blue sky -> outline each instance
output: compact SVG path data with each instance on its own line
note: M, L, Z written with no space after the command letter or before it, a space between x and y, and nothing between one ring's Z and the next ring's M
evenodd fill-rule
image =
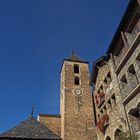
M4 0L0 2L0 99L1 97L0 106L0 133L14 126L19 122L27 118L30 114L32 105L35 104L35 117L39 113L59 113L59 85L60 77L59 73L63 59L68 57L73 48L82 59L90 62L90 70L92 66L92 62L105 53L105 52L109 45L129 0L110 0L106 1L100 0L48 0Z

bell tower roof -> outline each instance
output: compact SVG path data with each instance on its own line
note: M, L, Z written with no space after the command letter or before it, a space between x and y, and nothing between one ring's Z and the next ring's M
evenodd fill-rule
M73 49L69 57L63 60L69 61L78 62L84 63L88 63L89 62L85 61L78 57L74 50Z
M81 63L85 63L89 64L89 62L87 61L85 61L79 58L74 51L73 49L69 57L64 59L63 60L62 67L61 65L60 73L61 73L63 65L65 61L76 62Z
M70 56L68 59L71 60L78 61L82 61L76 54L73 49Z

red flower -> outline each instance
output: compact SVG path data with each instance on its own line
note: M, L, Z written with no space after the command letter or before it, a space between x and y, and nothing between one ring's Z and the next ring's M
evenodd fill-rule
M109 118L108 114L106 112L104 115L103 113L102 119L104 123L108 122Z
M101 99L105 97L105 93L103 91L102 93L101 91L100 96Z
M96 98L96 104L99 104L99 100L100 99Z
M105 113L105 115L104 113L102 117L97 123L97 127L100 131L100 132L104 133L105 130L104 129L105 124L108 123L109 119L109 117L107 113Z
M103 132L103 128L104 124L101 118L98 123L97 121L97 128L101 131L99 132Z

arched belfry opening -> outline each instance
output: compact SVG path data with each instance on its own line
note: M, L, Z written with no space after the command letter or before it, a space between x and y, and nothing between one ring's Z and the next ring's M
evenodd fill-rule
M77 74L79 73L79 65L78 64L74 64L74 73L78 73Z

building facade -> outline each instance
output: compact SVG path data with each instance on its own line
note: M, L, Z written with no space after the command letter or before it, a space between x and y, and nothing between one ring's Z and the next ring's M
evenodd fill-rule
M68 59L64 59L61 70L60 75L60 114L61 118L60 129L60 135L63 140L96 140L96 129L94 121L93 107L92 94L91 95L90 78L89 73L88 62L82 60L77 57L73 51L71 55ZM39 121L43 123L49 128L52 130L55 130L56 125L52 125L55 127L51 129L49 124L52 124L53 121L54 123L54 119L50 120L47 116L39 114ZM50 118L54 118L53 116Z
M130 0L127 8L114 36L108 49L105 54L93 63L91 78L89 75L89 71L88 62L81 60L73 51L69 58L63 60L63 62L60 73L60 114L55 115L53 114L38 114L38 121L31 117L23 122L17 127L10 130L0 136L0 138L17 139L26 139L51 139L74 140L121 140L120 135L122 132L129 135L134 134L138 135L140 140L140 0ZM91 86L94 86L92 93L91 91ZM23 133L20 132L24 129Z
M67 140L87 140L91 139L96 140L120 140L121 131L129 135L134 133L139 135L140 131L140 18L140 0L130 0L130 1L114 36L108 49L104 55L94 62L91 77L89 83L89 76L88 63L80 59L73 53L69 59L64 59L60 75L60 116L59 121L61 121L59 131L62 139ZM39 120L43 123L49 128L49 124L51 124L51 120L47 119L43 119L42 120L43 116L39 115ZM91 89L89 85L90 84L94 86L93 95L93 101L91 98ZM51 129L55 132L54 128Z
M122 129L125 133L128 129L127 120L126 120L124 107L123 107L122 103L122 99L117 78L113 69L111 60L105 56L102 56L101 58L94 63L93 69L92 73L93 71L92 81L94 85L94 90L93 94L95 107L96 118L95 122L96 122L98 138L98 140L110 140L108 139L114 140L114 137L116 137L117 139L118 135L117 135Z
M93 93L95 108L96 117L95 122L96 122L97 130L98 140L119 140L119 133L122 132L129 133L133 134L134 133L139 135L140 131L140 0L131 0L126 10L117 30L109 47L105 55L96 61L95 61L93 66L91 80L94 85L94 93Z

